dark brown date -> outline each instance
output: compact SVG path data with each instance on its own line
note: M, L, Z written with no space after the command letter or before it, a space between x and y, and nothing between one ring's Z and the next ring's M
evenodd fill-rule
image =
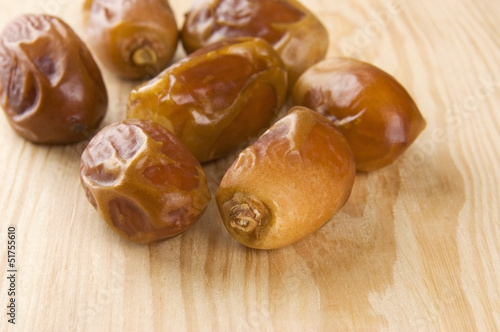
M91 204L99 211L108 225L121 236L137 243L150 243L177 235L189 228L202 214L211 198L204 172L199 163L179 140L166 129L159 125L149 121L134 119L130 119L106 126L92 139L82 155L80 170L81 183Z
M106 67L119 76L130 79L138 79L154 76L166 67L174 55L178 42L178 30L175 18L167 0L86 0L84 4L84 23L90 44L98 57Z
M326 55L329 43L328 32L316 16L300 3L294 0L201 0L196 2L187 14L181 33L181 39L185 50L189 53L201 47L226 38L246 36L260 37L269 42L276 50L282 59L289 73L290 88L302 72L315 63L323 59Z
M248 140L256 136L266 127L283 106L287 89L287 80L286 71L279 57L271 46L264 39L248 37L224 40L202 48L171 66L151 80L137 87L130 94L126 117L146 119L157 122L175 134L188 148L201 163L223 157Z
M19 17L7 24L0 37L0 102L12 127L18 134L35 143L72 143L88 138L92 130L98 127L106 112L108 100L106 89L99 69L87 48L70 27L58 18L47 15L28 14Z
M417 106L407 91L391 76L373 65L353 59L345 58L331 58L318 63L306 71L297 82L293 90L292 97L295 104L305 106L315 110L326 116L336 124L347 139L355 156L357 170L362 171L373 171L390 164L410 146L425 127L426 123Z

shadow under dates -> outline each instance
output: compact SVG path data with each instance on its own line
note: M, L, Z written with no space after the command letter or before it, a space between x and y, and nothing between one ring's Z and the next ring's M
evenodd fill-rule
M49 147L54 155L55 154L54 160L57 160L57 166L53 169L54 173L60 174L74 173L78 173L79 169L81 156L91 139L99 130L101 128L89 132L86 135L88 138L74 144L57 146L57 145Z

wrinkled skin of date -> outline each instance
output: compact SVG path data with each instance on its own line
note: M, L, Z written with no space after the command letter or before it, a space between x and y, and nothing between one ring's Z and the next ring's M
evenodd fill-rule
M292 98L295 105L302 105L315 110L326 116L335 123L347 139L355 156L357 170L362 171L374 171L390 164L410 146L426 126L426 122L412 98L404 88L391 76L373 65L353 59L345 58L332 58L323 61L312 67L303 74L297 82L292 93Z
M287 115L277 122L255 142L240 153L237 159L226 172L216 193L216 200L223 221L230 234L241 243L249 247L260 249L275 249L295 243L314 232L330 220L348 199L354 182L355 166L352 153L344 137L332 123L320 114L304 107L293 107Z
M97 128L106 114L108 99L106 89L99 69L87 48L69 26L59 19L48 15L37 15L31 14L18 17L7 25L0 36L0 102L13 129L21 136L32 142L60 144L72 143L87 139L93 130Z
M196 2L186 16L181 32L181 39L185 50L189 53L201 47L226 38L245 36L251 36L263 38L274 47L282 59L288 71L290 88L303 71L315 63L325 58L329 43L329 34L318 18L305 7L295 0L202 0Z
M129 79L141 79L147 77L153 77L166 67L174 56L178 42L178 31L175 17L167 0L86 0L83 8L84 24L89 42L101 62L111 71L117 75Z
M201 163L223 157L251 138L258 136L261 130L266 127L283 106L287 89L287 76L286 71L279 57L270 45L261 38L237 38L212 44L195 52L171 66L154 78L132 90L129 96L127 117L147 119L158 123L173 132L188 148Z
M92 139L82 155L80 170L81 183L91 204L99 211L106 222L114 231L123 237L137 243L146 244L165 239L179 234L187 229L199 219L211 198L204 172L199 163L178 139L166 129L150 121L129 119L105 127Z

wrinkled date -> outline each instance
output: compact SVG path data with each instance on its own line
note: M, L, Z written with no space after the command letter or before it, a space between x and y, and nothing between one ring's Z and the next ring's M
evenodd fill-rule
M47 15L24 15L13 20L5 28L0 37L0 102L13 129L27 140L38 143L72 143L88 138L90 132L98 126L105 115L108 101L106 89L99 69L87 48L70 27L58 18Z
M348 199L353 186L355 174L355 166L352 153L344 137L332 123L320 114L304 107L293 107L287 115L277 122L256 141L242 152L225 174L216 193L216 201L224 223L230 234L237 240L247 246L260 249L271 249L283 247L294 243L312 233L329 221Z
M182 42L185 50L189 53L201 47L228 37L251 36L263 38L273 46L281 57L289 73L290 88L302 72L315 63L323 59L326 55L329 43L329 33L315 15L297 1L293 0L202 0L196 2L186 16L181 33Z
M287 88L287 76L286 71L279 57L274 50L265 40L258 38L239 38L222 41L202 48L171 66L151 80L137 87L130 93L127 112L127 118L139 118L151 120L160 124L175 134L188 148L201 163L225 156L247 140L258 135L261 130L267 126L284 104Z
M103 64L114 73L124 78L135 79L154 76L166 67L172 58L176 50L178 42L178 31L175 18L167 0L86 0L83 11L84 23L90 44Z
M297 105L302 105L315 110L326 116L335 123L347 139L354 154L357 169L361 171L373 171L390 164L411 145L425 127L426 123L415 103L406 90L391 76L373 65L353 59L345 58L331 58L318 63L306 71L297 82L292 93L293 102Z
M150 121L129 119L105 127L92 139L82 155L80 170L81 181L89 201L99 211L108 225L121 236L137 243L150 243L177 235L189 228L202 214L211 198L204 172L199 163L178 139L166 129Z

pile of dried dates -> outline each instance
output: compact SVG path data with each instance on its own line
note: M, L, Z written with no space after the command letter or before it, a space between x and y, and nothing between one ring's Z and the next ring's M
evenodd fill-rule
M297 242L326 224L349 198L357 172L374 171L390 164L410 146L425 127L426 123L411 96L393 77L371 64L350 58L326 57L329 43L328 31L316 16L296 0L196 0L179 30L172 9L166 0L86 0L83 6L83 22L89 42L87 47L73 30L58 17L40 14L27 14L12 20L0 35L0 103L12 128L21 136L34 143L67 144L81 141L98 128L106 114L108 98L101 72L88 47L106 69L124 79L143 80L130 92L123 120L104 127L94 136L81 156L80 176L87 198L116 233L132 241L145 244L166 239L184 232L200 218L212 196L201 164L227 156L245 146L223 177L215 194L222 221L230 234L245 246L261 249L280 248ZM179 40L188 55L172 64ZM288 99L294 105L283 117L279 115Z

